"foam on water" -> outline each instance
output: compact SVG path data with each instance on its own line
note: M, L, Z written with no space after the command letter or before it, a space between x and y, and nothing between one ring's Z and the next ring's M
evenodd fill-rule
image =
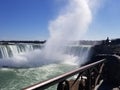
M31 85L35 83L39 83L38 82L52 78L56 76L72 70L78 67L74 65L64 64L48 64L50 65L45 65L41 67L34 68L20 69L14 69L4 68L0 69L0 90L21 90L21 89L26 87L27 86ZM53 87L48 90L55 90L55 87Z

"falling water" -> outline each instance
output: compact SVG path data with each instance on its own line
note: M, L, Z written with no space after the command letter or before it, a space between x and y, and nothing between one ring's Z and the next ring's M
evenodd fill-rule
M38 44L37 45L31 44L32 45L26 44L19 44L15 45L0 45L0 66L3 67L36 67L47 64L52 63L57 63L55 62L59 63L64 62L64 63L66 62L70 64L70 63L72 64L73 62L73 64L77 63L77 64L79 63L80 64L79 60L81 60L82 63L83 61L87 60L87 57L91 49L91 47L87 46L87 47L84 45L80 46L82 45L75 46L77 45L69 45L62 47L64 48L64 52L60 55L58 51L58 54L56 54L60 56L54 56L54 55L49 58L51 59L47 58L49 57L45 58L45 53L43 52L44 48L44 45Z
M37 58L41 52L41 51L44 46L43 44L23 44L19 43L21 44L17 44L9 45L10 44L6 45L0 45L0 67L32 67L32 62L34 66L34 63L37 63L36 61L38 61L38 58ZM37 64L35 65L39 66ZM37 60L34 60L35 59Z
M70 63L71 62L75 62L77 58L78 59L80 60L81 59L74 55L65 54L64 51L65 50L64 46L67 46L69 42L76 41L82 39L82 37L86 32L89 26L92 21L92 16L94 9L93 11L95 4L96 6L96 0L68 0L68 4L60 13L54 20L50 21L49 28L50 33L50 37L47 42L46 46L44 50L45 54L46 57L49 58L57 59L65 61L65 60L69 60ZM81 61L81 64L84 63L82 59ZM84 57L87 57L85 53ZM70 62L69 58L70 59L72 60ZM89 51L90 50L86 51L89 52Z

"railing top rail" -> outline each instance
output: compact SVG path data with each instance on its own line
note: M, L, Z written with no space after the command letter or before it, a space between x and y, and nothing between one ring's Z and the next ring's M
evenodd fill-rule
M25 88L22 90L34 90L38 88L40 88L40 90L43 90L47 88L60 82L65 80L66 79L67 79L72 76L84 71L85 70L86 70L97 65L98 64L99 64L105 61L105 59L101 59L103 60L100 60L96 62L86 65L74 70L67 73L61 75L48 80L41 82L38 83Z

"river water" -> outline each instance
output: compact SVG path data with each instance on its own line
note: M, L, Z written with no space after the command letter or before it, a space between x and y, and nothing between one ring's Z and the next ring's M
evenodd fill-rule
M78 67L76 65L62 64L48 64L50 65L45 65L41 67L32 68L22 69L17 69L1 68L0 71L0 90L19 90L28 86L39 82L45 80L52 78L56 76L64 73L74 69ZM56 88L53 87L49 88L49 90L56 90L54 89Z

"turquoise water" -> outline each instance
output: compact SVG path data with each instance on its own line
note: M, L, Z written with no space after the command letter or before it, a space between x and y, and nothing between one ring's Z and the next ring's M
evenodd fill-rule
M17 69L1 68L0 71L0 90L21 90L22 88L26 88L25 87L39 82L42 81L52 78L56 76L64 73L74 69L78 67L76 65L60 64L48 64L50 65L45 65L41 67L31 68L21 69ZM55 87L51 87L51 88L48 89L50 90L55 90Z

